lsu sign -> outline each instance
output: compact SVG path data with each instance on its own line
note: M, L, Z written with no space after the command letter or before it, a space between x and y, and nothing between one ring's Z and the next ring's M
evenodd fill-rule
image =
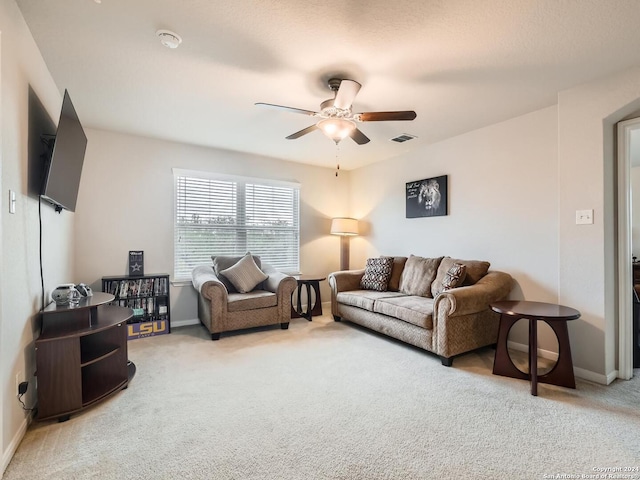
M157 335L166 334L168 333L168 324L167 320L154 320L154 321L135 323L127 325L128 340L143 338Z

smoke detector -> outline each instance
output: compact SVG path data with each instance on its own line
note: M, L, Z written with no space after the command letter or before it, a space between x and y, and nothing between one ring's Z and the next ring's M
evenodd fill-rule
M182 41L182 39L177 33L167 30L157 30L156 35L160 38L160 42L165 46L169 48L174 49L178 47Z

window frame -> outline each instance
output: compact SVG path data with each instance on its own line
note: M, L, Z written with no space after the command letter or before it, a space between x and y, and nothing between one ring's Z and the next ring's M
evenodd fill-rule
M278 268L274 266L276 270L291 274L299 273L300 263L300 196L301 184L294 182L256 177L241 176L204 171L173 168L174 191L173 196L173 279L174 283L188 283L191 279L189 274L183 271L182 276L178 276L177 260L178 256L178 231L180 227L178 223L178 208L179 178L184 177L225 182L232 182L236 184L235 192L236 196L235 205L237 214L242 212L242 219L237 218L239 223L230 229L246 237L249 230L261 229L260 227L250 226L246 215L247 193L247 184L281 188L289 188L293 190L293 202L292 209L294 217L294 226L284 229L294 233L296 239L295 248L297 252L296 265L292 265L285 268ZM267 258L266 263L271 263ZM243 255L246 251L238 254Z

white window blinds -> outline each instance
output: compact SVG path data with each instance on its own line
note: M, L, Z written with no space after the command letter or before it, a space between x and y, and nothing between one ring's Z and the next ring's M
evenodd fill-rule
M240 177L218 176L203 172L193 172L174 170L175 184L175 219L174 280L190 280L192 269L199 264L212 264L211 255L243 255L248 251L261 257L262 261L281 271L294 272L299 271L299 184Z

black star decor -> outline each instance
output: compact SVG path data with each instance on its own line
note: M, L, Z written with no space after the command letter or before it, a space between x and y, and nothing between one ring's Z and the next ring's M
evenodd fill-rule
M144 276L144 260L143 251L129 251L129 276Z

